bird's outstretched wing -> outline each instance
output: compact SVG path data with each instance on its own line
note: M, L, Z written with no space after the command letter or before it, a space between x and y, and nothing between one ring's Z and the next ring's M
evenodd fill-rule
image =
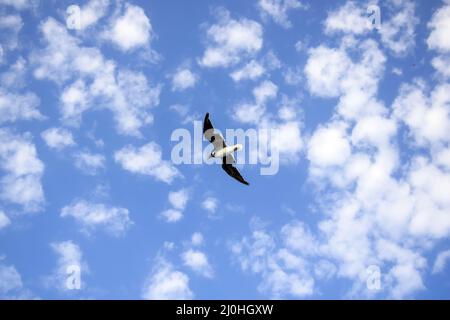
M246 185L250 185L249 184L241 175L237 168L235 167L231 164L227 163L226 157L223 157L222 166L223 170L229 175L238 181Z
M203 127L203 133L206 139L211 142L214 146L214 150L216 151L226 147L226 145L224 139L220 133L216 132L215 131L213 126L209 118L209 113L206 113L204 120Z

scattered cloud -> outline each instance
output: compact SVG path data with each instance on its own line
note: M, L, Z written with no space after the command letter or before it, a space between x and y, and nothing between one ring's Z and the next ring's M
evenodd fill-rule
M125 52L134 50L141 47L149 47L153 34L152 26L149 19L142 8L134 5L126 4L124 10L124 12L113 19L109 28L105 32L104 37L112 42Z
M450 259L450 250L445 250L447 251L440 252L436 258L436 259L433 266L432 273L435 274L440 273L443 271L447 264Z
M0 230L6 227L11 224L11 222L9 218L2 209L1 211L0 209Z
M197 250L192 249L188 249L181 254L181 257L185 266L189 267L189 268L207 278L212 278L214 274L213 270L209 262L207 257L204 252Z
M0 197L3 200L15 204L21 205L24 211L29 212L34 212L39 211L43 208L45 200L42 182L42 178L44 171L44 165L37 155L36 149L30 134L16 134L6 129L0 129L0 167L5 171L0 181L1 188Z
M163 258L158 258L154 266L151 274L147 280L142 291L142 298L150 300L182 300L193 299L194 295L189 286L189 277L184 273L174 269L174 266L169 262Z
M31 61L35 64L34 75L37 79L48 79L57 83L61 88L60 104L62 120L68 124L75 126L79 126L84 112L93 108L106 109L113 113L118 132L122 134L140 136L140 127L153 123L153 116L148 110L159 104L160 84L152 87L143 73L124 69L119 69L113 60L106 60L99 49L91 47L82 47L77 38L69 34L65 27L52 18L48 18L40 27L46 46L42 49L34 51L31 56Z
M102 154L94 153L83 151L74 154L75 166L83 172L89 175L93 175L97 174L100 170L105 168L105 163L106 159Z
M274 22L285 28L290 28L292 25L291 21L289 21L288 16L288 11L295 9L306 9L307 7L297 0L258 0L258 8L263 18L268 17L273 18Z
M231 18L229 12L222 10L217 24L210 26L207 31L207 46L203 55L199 60L200 65L206 67L227 67L235 64L247 57L251 57L261 49L263 41L261 25L255 21L244 18L237 20Z
M69 276L73 273L72 268L77 268L80 272L80 289L87 287L84 281L85 275L89 273L89 268L87 263L83 260L81 248L70 239L68 241L56 242L50 244L51 247L57 255L57 265L52 275L48 276L46 279L48 285L56 288L62 291L67 291L72 289L68 284Z
M151 176L158 180L169 184L177 177L181 175L177 169L168 161L162 159L162 154L160 146L154 142L146 144L139 148L129 145L115 152L114 159L118 163L126 170L136 174L147 175Z
M210 214L215 214L216 211L218 207L219 202L217 198L213 197L206 197L202 202L201 204L202 208L208 212Z
M60 150L70 146L74 146L75 144L72 133L68 130L63 128L54 127L44 130L40 135L47 145L49 147L53 149Z
M89 234L98 229L102 229L111 235L117 237L123 235L133 223L129 216L129 212L127 208L109 206L102 203L95 203L84 200L77 200L62 208L60 213L61 217L72 217L81 226L81 231Z
M198 80L198 75L197 75L187 68L179 68L175 73L172 78L172 90L175 91L183 91L189 88L193 88Z

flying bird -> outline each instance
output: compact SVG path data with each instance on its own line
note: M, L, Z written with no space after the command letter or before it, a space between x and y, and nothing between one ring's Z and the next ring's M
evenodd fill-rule
M209 157L218 158L222 158L222 167L225 172L232 177L238 181L246 185L250 185L241 175L237 168L232 165L235 163L233 152L238 151L242 149L242 145L238 144L230 146L227 146L224 139L221 134L215 131L213 126L209 118L209 113L206 113L204 120L203 127L203 133L205 137L209 142L213 144L214 148Z

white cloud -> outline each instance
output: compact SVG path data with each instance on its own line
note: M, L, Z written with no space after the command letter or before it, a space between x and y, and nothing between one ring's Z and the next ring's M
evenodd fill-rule
M20 43L18 37L21 30L24 24L20 15L15 14L5 15L2 13L0 16L0 31L1 29L0 37L0 41L3 49L8 51L17 49Z
M278 87L272 82L268 80L262 82L259 86L253 89L253 94L255 98L256 103L260 105L261 105L265 104L268 100L273 99L276 97L278 91Z
M365 11L353 1L348 1L342 6L334 11L329 12L326 20L325 21L325 33L331 34L337 32L350 33L359 35L364 33L369 30L368 25L368 18Z
M94 175L98 173L101 169L105 168L105 158L102 154L86 152L87 151L81 151L83 152L78 152L74 154L75 166L83 172L90 175Z
M0 123L13 122L20 120L40 120L44 119L38 108L40 104L40 100L37 95L31 92L24 92L23 90L27 68L27 63L23 58L19 57L15 63L11 64L7 70L0 74Z
M260 12L263 17L269 16L278 24L285 28L290 28L292 25L291 21L289 21L287 14L289 10L302 8L306 8L300 1L296 0L258 0L258 8Z
M9 218L2 209L1 211L0 209L0 230L8 226L11 222Z
M436 50L442 53L446 53L450 52L450 40L448 36L450 29L450 4L446 4L437 10L433 15L431 20L428 24L428 26L431 30L430 34L427 40L428 48Z
M163 211L160 215L165 218L167 222L172 223L179 221L183 216L183 212L186 207L187 203L189 200L189 189L181 189L177 191L169 192L168 198L169 202L173 208Z
M18 272L15 267L11 265L9 266L0 263L0 297L4 298L9 296L10 294L19 290L23 287L21 276Z
M36 67L33 75L38 79L49 79L54 81L62 87L60 99L62 119L72 125L79 125L84 111L95 108L110 110L114 116L118 132L122 134L140 136L140 128L153 122L153 117L149 110L154 106L159 104L160 84L152 87L143 73L118 68L113 60L106 60L97 48L79 46L79 39L70 35L65 27L50 17L40 26L46 46L40 50L33 51L31 58Z
M284 240L278 244L278 239L271 235L261 227L254 228L250 237L244 237L239 241L232 243L231 250L243 271L247 271L262 276L258 289L262 293L268 294L273 298L284 298L288 296L299 298L309 296L314 293L314 279L311 274L311 267L300 249L306 248L314 246L315 242L309 243L311 236L302 223L294 221L283 227ZM289 237L290 234L295 235L293 239ZM297 244L296 241L300 241L300 248Z
M212 214L214 214L216 211L218 207L218 199L213 197L208 197L204 199L201 204L202 208Z
M0 182L2 190L0 193L2 200L21 205L24 211L33 212L41 210L45 202L43 189L41 181L44 170L44 165L37 156L36 148L32 142L29 134L18 135L4 129L0 129L0 166L5 172Z
M391 17L381 22L380 34L382 43L396 55L403 55L409 52L415 46L415 27L419 21L415 14L415 2L410 0L392 0L388 2L388 8L391 12Z
M448 134L450 130L450 113L447 106L450 102L450 84L441 84L436 86L430 94L430 97L426 96L424 84L419 82L414 84L406 84L401 87L400 92L393 104L394 114L398 120L403 122L408 126L410 134L412 135L416 144L421 145L434 145L449 142L450 138Z
M194 246L199 246L203 243L204 239L202 234L198 232L196 232L192 235L191 240L191 244Z
M174 192L170 192L168 196L169 201L171 204L175 209L184 210L189 199L189 191L186 189L181 189L181 190Z
M181 175L177 169L168 161L162 159L162 154L160 146L154 142L151 142L138 148L129 145L115 152L114 158L124 169L136 174L148 175L153 177L160 181L170 184L175 178Z
M44 140L48 147L59 150L61 150L69 146L75 145L72 134L69 130L62 128L53 127L45 130L41 133L41 136Z
M439 273L443 271L447 264L450 259L450 250L446 250L439 253L437 256L433 266L432 273L435 274Z
M189 287L189 278L185 273L175 270L172 264L160 257L156 262L152 273L144 286L142 293L142 298L152 300L182 300L191 299L195 296Z
M35 2L34 0L0 0L0 4L7 5L11 6L18 10L23 10L32 7Z
M109 206L102 203L95 203L82 200L77 200L71 204L62 208L61 211L61 217L73 217L81 227L83 232L89 234L97 229L103 229L108 233L114 236L121 236L126 232L133 223L129 216L129 212L127 208Z
M308 144L308 151L307 156L313 166L330 166L343 164L350 155L351 149L350 145L345 137L345 128L343 128L337 124L337 125L319 128L315 131Z
M252 20L242 18L238 20L231 19L228 12L222 12L222 16L217 24L211 26L207 31L208 44L203 55L199 60L200 65L207 67L227 67L236 64L243 58L252 56L260 50L263 42L262 35L262 28L260 24Z
M114 18L110 26L107 31L105 31L104 37L110 40L119 47L122 51L130 51L140 47L144 47L149 46L153 33L150 21L141 7L127 4L123 14Z
M345 53L340 50L328 48L323 46L320 46L309 50L309 57L304 69L308 82L310 92L322 97L336 97L340 91L339 83L342 82L344 76L351 66L351 62Z
M262 118L266 111L265 104L266 106L267 101L274 99L277 95L278 91L278 87L272 82L268 80L265 80L256 87L252 91L255 101L254 103L242 103L238 104L234 107L233 118L238 121L244 123L250 123L255 124L260 123Z
M450 78L450 56L440 55L438 56L433 58L431 62L432 66L444 77L446 78Z
M348 55L345 46L339 49L326 47L322 45L309 50L309 57L304 69L308 84L309 91L316 96L329 98L334 97L340 97L340 101L337 107L338 113L346 118L353 119L366 115L383 113L385 109L383 105L375 99L378 82L381 78L383 74L386 58L377 45L373 40L365 40L352 45L352 49L357 51L359 60L353 61Z
M415 2L408 0L391 0L387 2L385 11L381 11L382 16L378 30L380 34L382 44L387 47L390 51L396 55L404 55L414 47L415 43L415 27L418 23L418 19L415 15ZM368 16L367 10L368 6L352 1L347 1L344 5L334 11L329 12L325 24L325 33L330 34L339 33L357 35L357 36L366 34L372 31L372 20L375 16Z
M188 69L186 68L181 68L173 75L172 80L172 90L177 91L182 91L195 86L196 83L198 79L198 76Z
M167 222L169 223L173 223L179 221L183 216L183 212L179 210L175 209L169 209L162 212L161 211L161 216L166 219Z
M43 117L37 108L40 103L40 99L33 93L29 92L21 94L19 93L9 92L0 87L0 123L10 122L14 122L18 120L39 120L43 118Z
M184 252L181 255L184 265L190 268L194 271L204 276L205 277L209 278L213 277L214 273L212 268L208 261L207 256L203 252L198 250L189 249Z
M63 291L71 289L67 285L67 281L69 273L72 267L79 268L80 272L80 281L81 279L80 287L85 289L85 283L84 281L85 275L89 273L89 268L87 264L83 259L81 250L79 246L72 241L68 241L56 242L49 244L53 250L58 256L57 262L57 266L53 274L47 278L49 284Z
M109 4L109 0L91 0L80 8L80 26L81 30L87 29L89 27L97 23L97 21L101 19L106 14Z
M260 77L264 74L265 70L264 66L263 66L258 62L254 60L251 60L250 62L245 65L241 68L234 71L230 74L231 78L236 82L242 81L247 79L254 80Z

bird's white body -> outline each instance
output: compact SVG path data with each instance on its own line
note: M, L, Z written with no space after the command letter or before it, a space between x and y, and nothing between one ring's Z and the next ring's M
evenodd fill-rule
M237 145L228 146L226 147L213 152L211 155L215 158L221 158L230 154L231 154L236 151L242 150L243 146L240 144L235 144Z

